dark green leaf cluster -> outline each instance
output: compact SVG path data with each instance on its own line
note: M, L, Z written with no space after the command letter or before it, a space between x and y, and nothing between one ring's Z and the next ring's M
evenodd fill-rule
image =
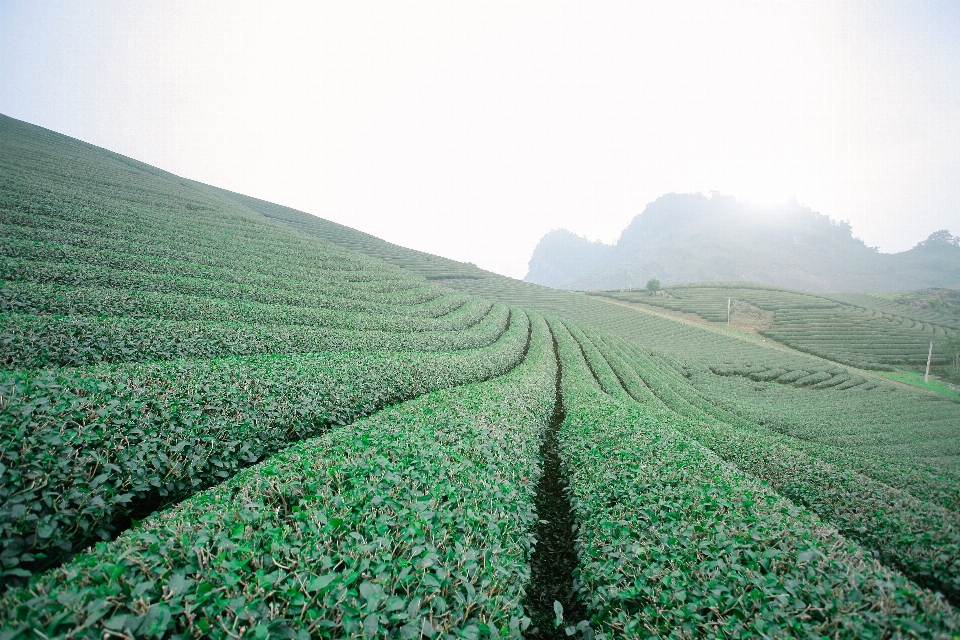
M331 351L450 351L481 348L493 343L506 331L509 324L509 309L502 305L496 305L475 325L458 330L410 332L365 331L297 325L271 325L212 322L173 321L145 318L0 314L0 347L2 351L1 366L11 369L36 369L54 367L74 367L111 363L169 360L180 358L211 358L268 354L298 354Z
M0 541L5 579L29 575L33 569L45 567L93 540L110 537L118 524L134 514L143 514L227 478L241 468L290 443L317 434L332 425L346 424L383 407L443 387L487 379L506 372L521 360L530 324L521 312L517 312L509 330L493 346L454 353L323 353L314 355L196 360L34 374L12 373L0 378L0 394L5 399L0 421L3 455L0 461Z
M829 312L801 312L790 309L778 311L774 314L774 325L760 333L801 351L859 368L889 371L896 365L924 364L927 360L930 341L943 344L957 334L954 330L896 315L887 314L870 309L843 306ZM948 354L941 349L936 349L934 364L947 364L950 360Z
M689 380L707 399L736 400L735 411L718 412L715 404L706 414L731 426L765 432L768 437L776 436L788 446L844 470L854 471L954 511L960 510L960 474L951 468L950 434L957 426L957 404L933 395L920 396L913 391L867 383L844 389L842 385L822 390L802 390L779 384L753 382L746 378L719 376L697 371ZM802 397L804 392L816 397Z
M50 263L6 258L0 264L0 273L7 282L24 282L72 287L94 287L155 293L169 293L223 300L237 300L270 304L375 312L419 316L435 316L447 311L436 312L436 298L443 296L443 291L430 285L380 292L344 286L340 291L319 281L312 286L284 287L273 281L264 286L256 286L243 282L228 282L181 276L172 272L150 273L124 269L113 269L80 263Z
M672 287L660 295L615 293L605 298L537 287L391 244L307 214L187 181L146 165L0 116L0 460L0 554L7 591L0 598L0 637L383 637L480 638L568 632L587 637L957 637L960 620L948 601L958 602L960 477L956 403L899 389L757 336L676 322L633 301L725 321L727 300L734 297L797 347L864 366L914 360L919 349L959 328L933 310L735 283ZM562 566L549 593L567 594L570 571L578 598L538 601L529 561L544 556ZM561 404L551 335L545 322L518 305L564 317L550 320L563 364ZM564 506L552 512L533 495L548 476ZM568 532L573 517L578 567L567 537L544 533L548 518Z
M151 512L215 484L292 443L430 391L498 376L520 363L530 331L525 313L444 289L391 265L307 236L138 165L103 161L102 151L61 145L54 155L34 138L4 129L0 191L0 368L0 532L3 585L20 581L63 560L93 541L111 538Z
M635 353L631 363L674 414L672 421L680 431L712 449L720 457L764 481L785 496L807 507L851 538L859 541L887 564L898 569L918 583L945 594L954 601L960 597L960 521L954 513L960 482L947 482L918 473L899 474L889 465L884 466L853 456L846 456L826 445L801 447L795 438L766 429L699 398L681 375L662 365L658 367ZM569 325L589 369L607 395L622 402L626 385L617 393L609 375L604 375L605 361L615 362L619 356L607 346L602 353L583 342L590 331ZM645 402L647 410L662 414L659 403Z
M620 402L603 392L572 336L554 322L563 363L567 419L560 440L578 523L580 558L578 581L595 629L607 637L789 637L804 636L887 637L891 635L949 637L959 629L957 617L945 601L886 568L808 511L796 506L750 476L723 461L661 417L652 416L639 406Z
M546 322L534 320L527 359L510 373L490 381L429 394L289 448L215 488L187 500L23 587L9 591L0 604L7 638L102 637L106 632L141 637L332 637L475 638L518 637L529 622L522 608L523 588L528 578L534 491L540 472L539 443L553 408L555 362Z
M843 534L870 549L885 563L898 569L919 584L944 593L953 601L960 599L960 519L953 511L882 483L850 468L828 463L791 446L788 439L761 429L749 430L715 422L694 422L677 426L682 432L694 438L739 469L760 479L784 496L805 506L838 528Z
M839 367L824 366L801 369L790 369L782 365L738 363L723 363L709 368L717 376L741 376L757 382L772 382L799 387L808 387L812 389L832 389L838 391L855 388L861 391L866 391L877 387L878 383Z
M490 310L492 303L460 294L438 296L426 303L410 307L387 307L373 311L356 311L296 305L260 303L235 299L223 299L168 293L157 293L131 289L116 289L39 284L23 282L10 282L0 285L0 313L64 316L75 315L94 317L107 316L141 318L155 318L174 321L233 322L244 324L288 325L399 332L447 331L465 329L479 322Z

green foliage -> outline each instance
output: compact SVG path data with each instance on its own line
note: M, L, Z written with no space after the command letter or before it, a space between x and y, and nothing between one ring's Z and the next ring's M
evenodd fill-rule
M88 286L156 293L170 293L224 300L238 300L271 304L362 311L396 312L405 315L436 315L429 303L443 293L430 285L396 291L381 291L350 287L339 288L320 281L308 286L287 287L270 285L269 279L264 286L244 281L235 274L230 282L181 275L175 271L155 273L110 268L80 263L56 263L6 258L0 265L0 272L6 281L80 287Z
M150 166L0 117L0 367L0 557L9 589L0 602L0 637L420 637L520 637L528 623L524 603L532 545L559 558L550 535L534 541L534 503L545 425L554 407L556 365L544 322L518 306L562 316L552 321L564 367L559 454L570 485L580 560L574 583L590 619L571 600L539 613L575 634L638 637L785 636L880 637L957 635L957 613L925 585L957 599L960 457L958 403L868 379L831 362L770 346L773 339L683 324L597 297L547 289L397 246L307 214L177 178ZM740 284L669 288L669 297L640 292L626 298L725 318L728 295L774 315L774 329L809 351L884 368L916 351L890 349L891 341L947 339L956 331L938 302L818 295Z
M439 296L422 305L358 311L298 305L261 303L234 299L224 299L168 293L157 293L138 290L37 284L22 282L0 283L0 312L27 315L151 318L173 321L234 322L244 324L295 325L371 331L404 332L444 331L465 329L477 323L490 311L492 302L459 294ZM352 300L342 300L347 307Z
M788 637L803 636L884 637L891 634L951 637L960 623L948 604L880 565L859 547L757 481L718 459L707 449L641 408L616 401L602 392L570 335L554 322L563 362L567 422L561 432L562 454L571 479L571 497L578 522L580 592L591 614L591 625L604 637L644 637L657 634L673 637Z
M960 329L960 291L953 289L940 289L934 288L894 294L830 294L830 298L849 305L874 309L888 314L901 316L918 321L950 328L955 330Z
M953 322L941 325L903 308L881 311L875 308L845 304L828 295L809 294L755 284L729 284L702 283L669 287L669 297L625 292L604 292L604 296L618 300L639 302L679 311L694 313L709 321L726 323L728 300L747 303L772 314L772 324L759 330L760 334L799 350L840 363L867 369L892 370L893 366L926 363L928 342L946 343L957 336ZM936 363L945 364L949 358L938 350ZM869 296L858 296L859 304L870 303Z
M768 483L771 488L798 504L802 504L839 529L843 534L870 549L885 563L900 570L917 583L941 592L955 602L960 596L960 520L954 512L893 488L849 468L837 467L794 448L778 434L757 430L738 429L718 422L694 422L678 428L742 471Z
M659 291L661 287L661 284L659 280L655 278L652 278L646 282L646 290L653 292Z
M813 389L826 389L843 390L856 388L862 392L878 387L877 383L859 375L851 374L848 370L838 367L825 366L802 369L791 369L782 365L760 365L744 363L725 363L711 367L711 372L717 376L728 377L740 376L758 382L771 382L798 387L809 387Z
M220 198L307 234L389 263L433 281L442 281L448 285L461 281L481 279L493 275L471 263L465 263L398 246L366 233L304 212L222 189L197 184Z
M0 603L5 638L64 637L99 638L109 631L159 638L177 634L227 638L244 631L253 637L464 637L519 637L528 622L521 603L532 541L533 495L540 470L538 451L541 434L553 409L554 357L545 321L536 318L527 359L511 373L485 383L436 392L293 446L217 487L151 518L112 542L100 544L71 563L8 593Z
M632 400L645 405L652 411L666 408L637 372L636 368L631 364L634 360L630 353L631 347L623 341L597 331L585 326L577 327L584 337L595 345L615 374L617 380ZM610 395L618 394L615 389L613 393L606 391ZM573 325L568 325L568 329L573 330Z
M486 379L506 372L521 359L528 332L526 317L519 313L510 330L495 344L480 350L442 354L327 353L308 356L189 361L81 371L9 374L0 379L0 393L5 401L0 417L0 436L3 444L0 534L5 579L16 578L60 560L66 553L112 534L118 519L174 501L222 480L290 442L318 434L332 425L347 424L382 407L443 387Z
M222 322L170 321L152 318L96 317L76 315L66 316L38 316L0 313L2 354L0 366L12 369L31 369L86 366L102 363L140 362L184 358L211 358L268 354L298 354L328 351L449 351L478 348L494 343L508 328L510 311L502 305L497 305L474 326L452 331L393 332L365 331L295 325L269 325Z
M855 469L887 484L955 510L960 506L960 477L953 463L950 439L957 424L957 404L942 396L918 393L852 377L848 382L827 388L795 388L772 382L754 382L746 377L714 375L711 371L694 370L687 381L713 406L730 406L736 410L722 415L712 409L708 414L737 427L759 426L790 438L790 445L846 469Z
M831 381L807 386L750 379L750 372L769 372L773 378L803 370L807 375L844 369L830 362L773 348L769 340L748 335L736 336L722 330L708 330L579 293L555 290L491 275L483 280L463 281L450 285L473 294L572 319L584 327L591 327L619 340L641 361L636 364L637 373L663 371L662 375L648 376L642 381L657 392L657 401L666 403L682 415L714 415L722 409L721 419L737 425L737 415L743 423L764 425L793 436L801 447L830 445L830 454L858 464L857 469L869 468L882 481L899 487L912 486L918 495L952 502L960 473L960 446L955 425L960 424L960 405L926 394L893 387L846 371L851 377L844 381L841 374L832 374L837 385L827 388Z
M925 380L925 374L917 371L899 371L895 372L884 372L877 375L912 386L946 395L960 400L960 391L935 379Z
M783 495L806 506L846 534L871 549L886 563L901 570L917 582L946 594L953 600L960 596L960 521L953 512L960 494L960 482L939 477L932 483L921 480L924 474L908 473L902 478L888 465L885 473L877 469L883 465L871 464L840 454L827 445L799 447L796 439L768 430L700 399L678 373L638 356L633 361L638 370L679 417L688 418L679 422L681 431L707 446L723 459L768 483ZM831 373L809 374L796 372L797 383L831 377ZM623 399L602 383L603 389L614 398ZM587 361L596 378L597 366ZM582 338L574 330L573 336L582 343ZM659 408L651 402L653 412Z
M700 420L678 422L680 430L711 449L724 460L768 483L783 495L806 506L846 534L874 551L886 563L901 570L917 582L957 599L960 593L960 521L949 508L957 504L955 498L960 482L945 483L942 478L935 484L941 504L927 502L856 470L863 465L828 451L822 458L795 446L793 439L756 426L698 399L674 372L672 385L669 369L654 366L638 357L632 362L678 416ZM574 328L572 335L581 345L581 352L593 376L609 396L622 401L622 393L614 393L597 372L599 368L583 347L583 335ZM923 488L922 484L906 481L904 487ZM917 494L928 499L926 490Z
M615 398L622 401L632 401L631 397L624 388L623 384L612 367L597 347L576 324L570 323L563 327L573 335L584 359L594 377L599 383L605 392Z

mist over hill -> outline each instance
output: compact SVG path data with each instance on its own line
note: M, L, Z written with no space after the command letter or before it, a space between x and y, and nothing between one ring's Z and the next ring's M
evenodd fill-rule
M615 245L593 242L562 229L545 234L532 255L525 281L563 289L595 290L643 287L649 278L657 278L665 284L711 281L750 281L810 291L858 292L903 291L932 287L960 288L960 239L943 230L936 232L910 250L888 255L854 237L849 222L833 220L793 201L777 207L761 207L742 203L730 196L693 194L666 194L647 206L624 230Z

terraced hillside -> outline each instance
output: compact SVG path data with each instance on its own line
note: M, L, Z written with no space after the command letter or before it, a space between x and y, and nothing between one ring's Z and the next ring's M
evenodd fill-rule
M702 283L669 287L655 294L647 291L629 292L605 292L600 295L628 302L636 302L694 314L711 322L726 323L729 305L733 323L744 322L744 316L751 313L759 334L805 352L855 367L891 371L897 366L926 364L930 341L935 343L935 365L952 364L953 354L942 349L946 343L957 338L956 320L953 315L919 307L912 307L872 295L848 295L810 294L761 285Z
M578 294L529 285L448 260L411 251L306 214L198 184L37 127L0 116L0 224L4 225L0 295L0 638L493 637L955 637L960 631L960 499L958 403L860 378L838 366Z
M725 407L751 421L817 441L825 424L838 429L849 425L850 441L856 446L869 446L877 455L895 455L899 461L908 459L954 473L960 471L960 442L956 425L960 424L960 405L949 398L886 385L853 372L836 363L771 348L761 342L695 327L657 315L609 303L593 295L549 288L497 275L468 265L412 251L299 211L216 189L218 194L313 235L395 264L403 264L416 273L463 292L552 315L565 317L624 339L644 350L663 367L684 378L691 389L709 405ZM883 439L859 434L877 429L887 434ZM854 389L855 393L832 393Z
M894 294L830 294L829 297L843 303L870 308L920 321L960 330L960 291L953 289L928 289L911 292Z
M2 340L4 460L2 555L8 561L4 581L25 578L95 540L112 537L135 519L219 482L289 444L392 404L439 388L487 379L509 371L522 359L530 323L524 312L440 289L407 272L288 229L119 163L103 163L98 153L79 145L62 149L55 165L33 138L4 131Z

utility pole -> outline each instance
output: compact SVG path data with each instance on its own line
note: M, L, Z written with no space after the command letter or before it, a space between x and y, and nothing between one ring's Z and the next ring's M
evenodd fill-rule
M933 345L933 341L931 341L928 355L928 359L926 367L925 379L925 383L929 382L930 371L932 358Z
M729 326L730 322L731 304L731 298L728 298L727 317L727 325Z

